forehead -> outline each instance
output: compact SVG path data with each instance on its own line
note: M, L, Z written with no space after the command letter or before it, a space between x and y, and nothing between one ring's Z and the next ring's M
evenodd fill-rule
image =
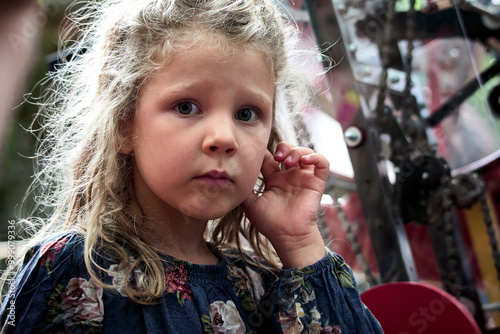
M267 64L269 73L273 76L273 81L276 81L275 62L273 51L268 49L271 47L263 42L243 42L235 38L233 39L216 32L209 32L203 27L197 27L183 30L176 30L169 39L164 41L163 45L159 45L158 49L153 58L154 63L163 66L171 62L174 57L182 55L195 49L203 49L211 52L211 57L215 58L218 54L221 60L229 56L233 56L237 58L243 54L252 53L259 56Z
M175 52L168 56L147 80L142 87L140 97L148 93L167 91L171 92L204 91L220 88L226 90L237 90L241 93L250 94L258 97L266 105L273 104L274 100L275 86L274 74L271 64L265 55L255 48L239 45L231 46L227 43L221 43L217 40L206 39L200 43L178 43Z
M187 36L179 36L174 40L169 41L170 48L159 48L164 50L163 55L157 55L156 64L155 68L149 77L146 82L160 75L182 69L183 73L191 73L197 71L201 74L206 71L219 69L224 72L225 67L230 68L244 70L250 72L250 76L259 75L261 79L271 82L273 86L276 84L273 62L267 54L251 43L244 44L234 43L222 36L210 33L197 33L192 40L185 37ZM245 76L240 79L245 80Z

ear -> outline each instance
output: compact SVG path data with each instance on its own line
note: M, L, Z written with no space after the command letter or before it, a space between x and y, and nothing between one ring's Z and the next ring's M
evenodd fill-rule
M132 140L129 138L125 138L122 142L119 149L119 152L127 155L132 153L133 151L133 147Z
M115 134L119 140L118 145L118 151L123 154L127 155L133 153L133 144L132 135L131 131L133 124L131 120L126 118L122 118L119 122L117 127L115 131Z

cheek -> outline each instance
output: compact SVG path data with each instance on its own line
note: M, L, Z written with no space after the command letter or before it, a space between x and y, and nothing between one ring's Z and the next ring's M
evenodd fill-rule
M243 160L240 166L241 171L248 179L247 181L250 185L253 188L260 172L263 160L265 155L267 151L267 140L254 140L253 145L249 146L242 152Z

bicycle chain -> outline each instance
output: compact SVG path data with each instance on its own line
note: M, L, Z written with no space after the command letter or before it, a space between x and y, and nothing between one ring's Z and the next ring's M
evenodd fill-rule
M454 223L452 217L452 204L450 200L449 207L445 207L442 217L441 226L444 230L446 250L447 261L445 270L440 273L444 276L442 280L450 283L452 287L458 286L458 277L460 277L459 271L459 267L460 259L458 255L458 250L456 245L453 225ZM455 292L459 290L452 288L451 291L457 297L459 297ZM445 199L445 201L449 201L449 199Z
M450 195L450 178L446 178L442 185L443 197L443 207L441 225L445 235L447 265L442 278L454 286L458 283L460 260L454 233L452 211L455 204ZM385 101L388 87L387 82L390 57L391 27L394 17L396 0L387 1L387 21L383 33L380 53L382 65L379 88L375 109L375 117L381 119L389 115L393 117L389 108L385 105ZM416 13L415 6L416 0L411 0L408 12L406 36L408 45L405 68L406 81L403 93L402 124L403 133L415 134L410 112L411 106L411 91L413 84L411 79L414 43L413 42L416 25L415 19ZM334 194L335 207L352 248L370 284L376 285L377 281L371 272L364 256L361 252L361 248L342 208L338 202L338 198ZM499 282L500 282L500 252L485 195L480 198L484 222L485 222ZM422 149L429 154L436 152L427 141L413 142L413 149ZM409 154L410 149L399 153Z
M488 205L486 195L482 195L480 199L482 213L483 215L483 220L486 226L486 231L488 235L489 241L490 246L492 250L492 256L494 260L494 265L497 272L497 278L500 284L500 254L497 237L496 236L492 218L490 214L490 210Z
M408 49L406 54L405 73L406 77L403 95L402 118L401 123L403 134L409 134L412 139L416 139L415 133L415 129L412 123L411 104L411 91L413 84L411 79L414 43L413 44L414 30L416 27L415 19L416 13L415 6L416 0L411 0L409 9L407 15L407 25L406 36ZM446 255L448 259L443 279L454 285L457 285L457 279L460 275L459 270L459 256L453 232L452 209L452 203L448 189L449 178L444 178L442 189L443 193L441 198L443 207L441 226L444 230L445 235L446 249ZM376 108L376 117L385 117L387 108L385 105L387 86L387 77L389 65L389 46L383 47L381 53L383 69L381 74L379 92ZM421 140L419 142L413 141L408 143L410 149L402 150L399 147L398 153L410 156L418 153L418 149L424 148L427 153L435 153L435 150ZM389 1L389 13L387 23L384 32L384 38L383 45L390 43L391 24L393 20L395 11L395 1Z
M412 74L412 69L413 55L414 45L413 41L414 37L414 31L416 28L415 16L416 16L415 4L416 0L410 0L410 7L407 14L408 16L407 22L406 37L408 45L406 58L405 71L406 78L405 82L405 86L403 96L404 101L402 111L402 119L403 131L404 133L413 132L412 127L411 120L411 116L409 112L412 99L411 98L411 90L413 85L411 76Z
M388 12L386 25L384 28L382 40L380 47L381 51L380 54L382 65L382 71L380 75L379 93L377 99L375 111L378 117L383 117L386 111L385 102L387 87L388 71L390 60L390 49L391 31L390 27L394 19L395 8L396 2L395 0L387 1Z
M375 286L379 284L377 280L371 271L371 269L363 253L362 252L360 244L357 240L356 235L351 226L353 225L348 221L347 216L340 203L337 194L333 191L328 191L329 195L331 196L334 201L334 206L337 212L337 216L341 222L341 226L346 234L349 243L352 249L356 256L356 259L360 265L361 268L366 277L367 282L372 286Z

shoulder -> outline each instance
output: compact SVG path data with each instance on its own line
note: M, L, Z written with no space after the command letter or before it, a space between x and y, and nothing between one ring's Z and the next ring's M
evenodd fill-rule
M62 268L72 269L80 271L78 268L84 265L83 257L84 243L84 238L80 235L72 231L65 231L50 236L28 249L24 257L21 271L25 270L34 271L38 271L42 274L46 274L51 275L56 269L60 271Z
M8 293L0 311L0 322L5 326L2 331L21 333L50 332L65 332L74 326L99 327L103 314L103 289L90 278L83 258L84 238L73 232L62 232L48 237L28 249L22 267ZM22 311L16 314L14 326L11 322L6 322L9 304Z

